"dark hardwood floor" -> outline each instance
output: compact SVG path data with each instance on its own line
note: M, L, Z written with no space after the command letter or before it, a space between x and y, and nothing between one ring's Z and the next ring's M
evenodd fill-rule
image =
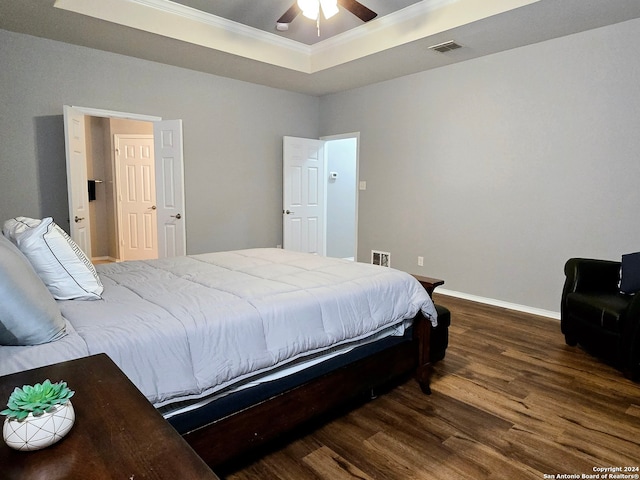
M436 365L431 396L422 394L416 382L411 378L388 392L322 425L311 428L277 449L231 472L221 472L227 480L260 479L324 479L329 480L352 479L529 479L562 478L559 474L576 475L580 478L598 478L596 467L633 467L626 478L638 478L640 463L640 385L624 378L619 372L595 359L580 349L566 346L557 321L444 296L436 294L433 299L451 310L450 344L445 359Z

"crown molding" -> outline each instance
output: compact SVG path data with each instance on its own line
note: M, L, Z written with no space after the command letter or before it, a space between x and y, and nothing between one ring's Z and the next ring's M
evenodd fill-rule
M439 34L498 14L540 1L539 0L424 0L391 14L371 21L353 30L324 41L313 46L310 60L312 73L317 72L361 58Z
M416 23L416 19L425 19L434 12L444 8L449 5L460 2L462 0L424 0L382 17L377 18L358 27L337 35L311 46L311 71L319 71L369 55L398 46L423 37L422 30L411 29L409 24Z
M461 26L476 21L536 2L541 0L423 0L391 14L373 20L351 30L310 46L167 0L55 0L54 7L85 15L200 46L308 74L312 74Z
M243 35L254 39L258 41L293 50L300 53L311 54L310 46L301 43L278 35L261 30L236 22L181 4L173 2L169 0L127 0L129 1L150 7L154 9L176 15L208 25L215 28L219 28L236 35Z
M417 17L425 15L439 8L459 0L432 0L419 2L387 15L375 19L362 25L317 43L311 46L311 54L320 54L333 49L342 47L350 42L359 40L372 34L377 34Z
M96 1L78 0L55 0L54 7L129 27L254 60L305 73L310 73L310 60L311 56L309 47L300 43L249 27L166 0L100 0Z

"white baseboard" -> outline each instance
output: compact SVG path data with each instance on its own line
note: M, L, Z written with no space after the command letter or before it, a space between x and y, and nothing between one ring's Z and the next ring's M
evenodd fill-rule
M560 320L560 313L558 312L540 309L524 305L516 304L499 300L464 293L440 288L436 289L435 293L454 297L472 301L479 303L486 304L503 308L521 312L550 318Z

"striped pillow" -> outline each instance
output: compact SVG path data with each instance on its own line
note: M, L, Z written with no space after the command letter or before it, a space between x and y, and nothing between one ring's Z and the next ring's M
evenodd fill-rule
M4 223L3 233L11 239L30 262L55 299L62 300L78 299L85 300L100 299L103 291L103 286L92 263L74 241L49 217L40 220L23 217L17 217Z

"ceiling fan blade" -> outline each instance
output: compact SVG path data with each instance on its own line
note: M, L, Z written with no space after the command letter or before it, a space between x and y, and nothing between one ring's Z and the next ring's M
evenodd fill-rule
M367 22L373 19L377 16L377 13L371 10L359 2L355 0L338 0L338 4L359 18L364 22Z
M295 18L301 11L296 1L277 21L277 23L287 24L292 22Z

